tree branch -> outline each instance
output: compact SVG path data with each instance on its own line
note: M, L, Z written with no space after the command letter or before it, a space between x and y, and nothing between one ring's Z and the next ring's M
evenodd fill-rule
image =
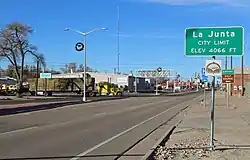
M7 55L6 54L6 57L10 62L14 67L14 63L11 58Z

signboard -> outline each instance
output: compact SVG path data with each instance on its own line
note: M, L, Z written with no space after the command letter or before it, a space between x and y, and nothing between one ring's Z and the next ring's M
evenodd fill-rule
M234 70L222 70L222 83L234 83Z
M205 68L202 68L201 71L201 78L203 79L200 79L204 82L208 82L208 76L205 75Z
M234 75L222 75L222 83L234 83Z
M203 75L202 78L203 83L204 82L208 82L208 76Z
M170 76L170 70L162 69L161 72L157 72L154 68L154 71L153 69L151 70L138 70L137 73L139 77L151 78L155 78L156 76L159 77L163 77L165 78Z
M203 28L187 28L185 31L185 55L188 56L239 56L243 55L244 51L244 31L243 27L214 27L208 28L210 27L205 27Z
M221 60L206 60L205 71L205 75L208 76L221 76L222 69L221 68Z
M40 78L51 78L52 77L51 73L40 73Z
M229 70L222 70L222 75L234 75L234 70L233 70L227 69Z
M205 74L205 68L202 68L201 71L201 75L204 76Z
M126 77L118 77L117 79L117 83L128 83L128 78Z
M162 70L161 66L160 68L159 66L157 69L158 72L161 72Z

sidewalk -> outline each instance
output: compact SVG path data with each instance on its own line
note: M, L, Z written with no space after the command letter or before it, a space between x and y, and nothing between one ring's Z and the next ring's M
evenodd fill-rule
M205 108L203 104L197 104L193 106L184 112L182 116L182 123L180 123L171 136L169 140L165 146L160 146L155 154L155 159L159 160L168 159L180 160L182 159L193 160L197 159L208 160L227 159L242 160L249 160L250 158L250 99L245 97L241 97L235 96L231 97L230 104L229 108L226 105L225 93L216 92L215 109L215 134L214 139L215 147L216 151L208 151L206 147L209 147L210 133L210 105L211 99L207 99L207 104Z

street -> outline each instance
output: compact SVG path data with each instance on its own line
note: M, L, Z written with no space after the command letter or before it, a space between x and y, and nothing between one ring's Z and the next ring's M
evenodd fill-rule
M60 97L37 97L33 96L33 97L18 98L14 97L9 97L11 98L10 100L0 99L0 116L14 114L18 114L22 113L49 109L67 106L67 105L80 104L82 103L82 97L78 96ZM140 93L136 94L132 93L130 94L126 94L122 96L106 96L88 97L88 99L87 103L101 101L114 100L132 97L150 97L155 96L155 94L149 93ZM178 96L179 94L183 95L188 94L193 92L191 91L184 91L181 93L169 93L171 92L165 93L161 93L160 97L161 96ZM0 97L1 98L5 98L6 96L4 97Z
M110 101L103 101L84 104L80 104L72 106L47 110L4 116L0 117L0 158L4 159L8 158L49 157L58 157L69 156L73 157L80 154L80 156L93 155L116 155L105 158L109 159L113 159L129 147L139 139L180 110L177 106L188 101L193 101L199 97L201 93L193 93L183 96L171 96L149 97L134 97ZM94 159L98 158L103 159L106 157L94 157ZM185 108L184 104L181 108Z

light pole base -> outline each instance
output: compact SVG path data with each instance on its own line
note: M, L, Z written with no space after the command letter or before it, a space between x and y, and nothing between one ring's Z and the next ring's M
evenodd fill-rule
M82 101L84 102L88 102L87 101L86 97L83 97Z

